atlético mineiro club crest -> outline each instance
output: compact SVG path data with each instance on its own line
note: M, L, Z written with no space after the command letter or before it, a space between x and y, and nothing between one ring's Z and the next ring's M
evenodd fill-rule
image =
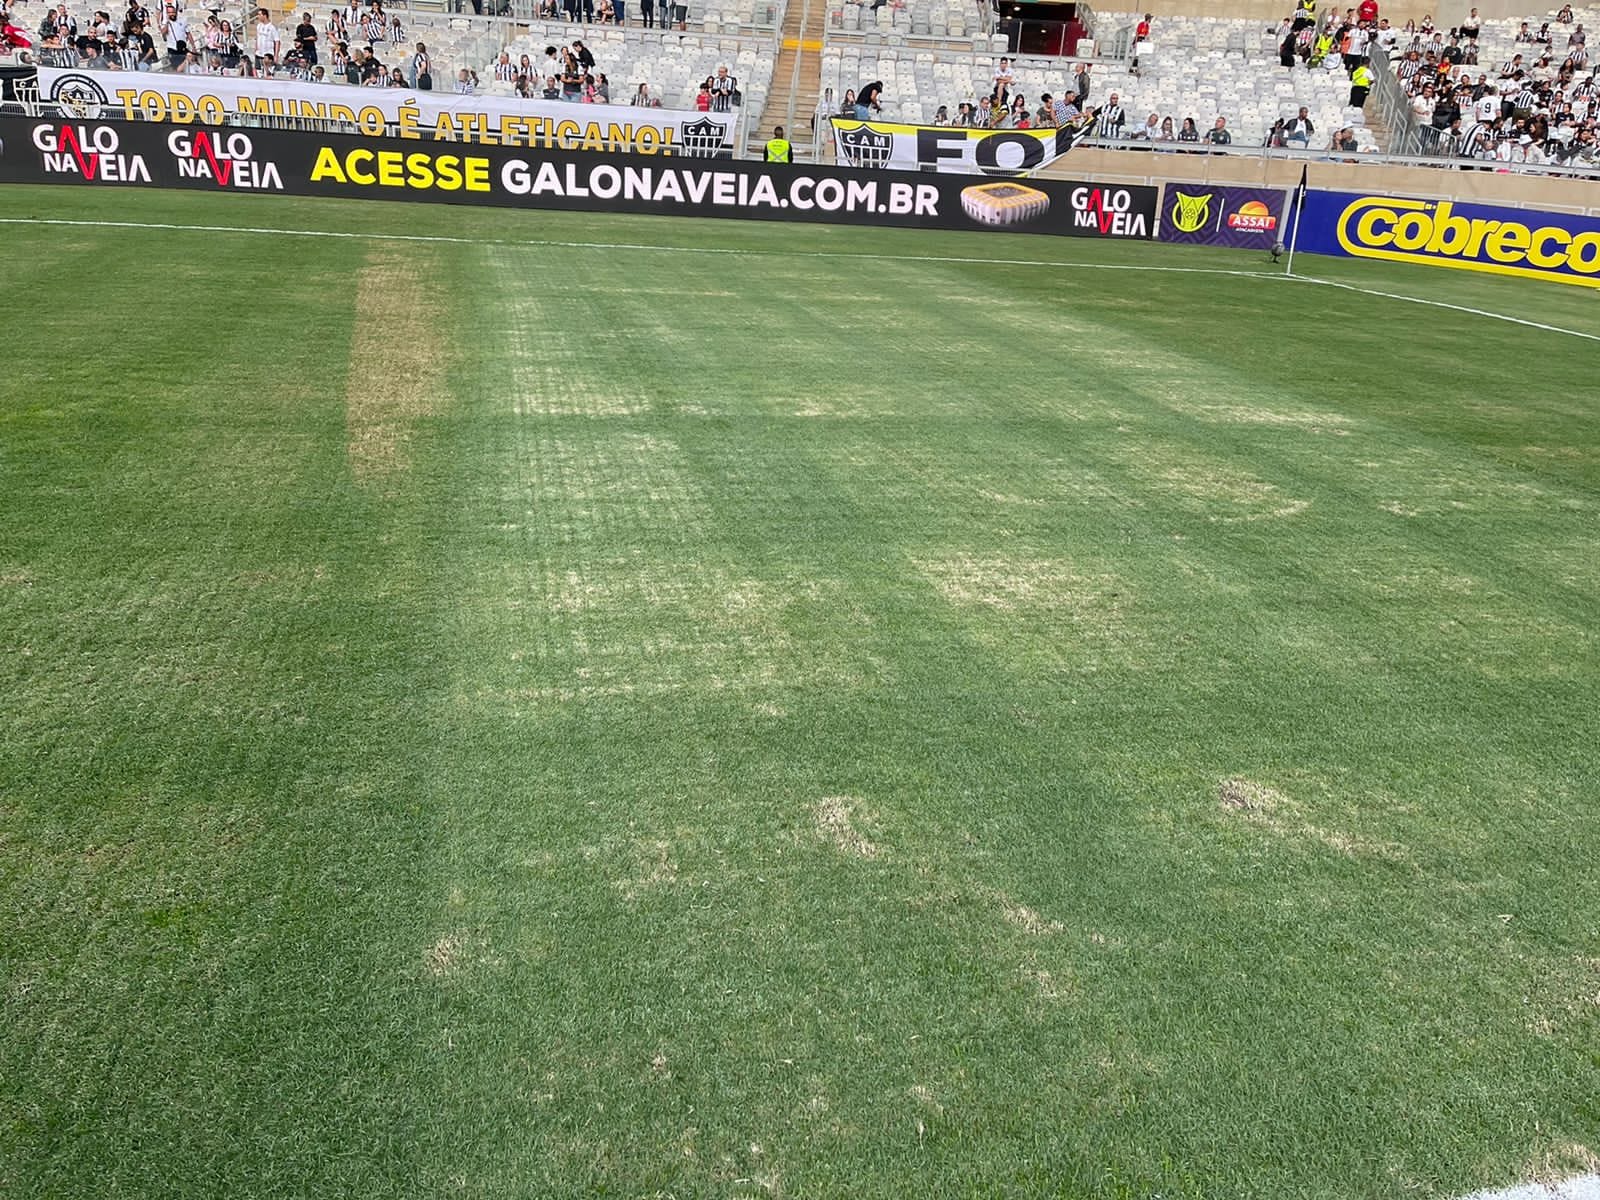
M888 164L893 146L893 135L863 127L856 130L840 130L838 136L841 147L848 162L857 168L884 169Z

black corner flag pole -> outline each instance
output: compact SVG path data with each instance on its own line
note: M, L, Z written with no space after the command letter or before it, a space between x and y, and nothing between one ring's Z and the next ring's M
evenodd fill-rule
M1293 224L1286 269L1286 275L1292 275L1294 259L1308 187L1308 167L1303 164L1301 177L1294 199Z

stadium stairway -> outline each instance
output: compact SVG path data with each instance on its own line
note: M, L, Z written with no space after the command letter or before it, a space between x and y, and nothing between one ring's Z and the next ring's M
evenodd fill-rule
M779 49L766 102L754 125L748 131L749 151L755 157L760 157L766 140L775 124L784 124L797 161L812 160L816 155L816 139L810 124L820 93L820 61L827 8L823 0L788 0L780 35Z

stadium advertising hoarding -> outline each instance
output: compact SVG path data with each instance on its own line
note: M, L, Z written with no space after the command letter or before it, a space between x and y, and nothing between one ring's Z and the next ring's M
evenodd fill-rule
M897 172L864 174L847 168L807 168L723 159L713 161L441 143L187 125L0 118L0 182L249 190L298 195L410 200L508 207L720 217L966 230L983 229L1086 237L1149 239L1153 234L1157 188L1109 187L1065 180L991 180Z
M1283 220L1287 193L1281 189L1246 188L1169 182L1165 187L1161 209L1160 240L1167 242L1251 249L1269 248L1283 238Z
M884 123L837 117L831 119L838 162L865 169L940 171L1011 176L1036 170L1064 154L1083 133L1079 128L1008 129L1004 130Z
M736 115L623 106L596 106L547 101L230 77L192 76L161 72L92 72L40 67L40 95L63 120L122 119L212 125L254 116L345 122L350 131L373 137L395 135L405 139L531 146L536 148L701 156L732 153Z
M1600 218L1445 200L1441 201L1312 190L1307 197L1298 235L1298 249L1315 253L1413 263L1515 276L1600 288Z

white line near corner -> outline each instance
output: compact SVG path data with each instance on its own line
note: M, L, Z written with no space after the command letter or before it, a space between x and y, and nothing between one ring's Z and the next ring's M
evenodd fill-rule
M1475 1192L1458 1200L1600 1200L1600 1174L1585 1174L1556 1183L1546 1184L1532 1183L1517 1185L1510 1188Z
M27 225L114 228L272 236L533 248L583 249L755 257L775 257L1047 268L1051 269L1220 276L1330 287L1365 295L1468 314L1600 343L1599 335L1533 321L1501 313L1310 277L1220 268L1087 263L1037 259L891 254L867 252L800 250L767 250L725 247L700 247L591 241L479 238L458 236L227 226L173 223L18 217L0 217L0 225Z
M1550 332L1554 332L1593 341L1600 341L1600 335L1592 334L1520 318L1506 314L1443 302L1376 290L1340 282L1295 275L1295 281L1340 289L1377 297L1440 308L1502 321Z

